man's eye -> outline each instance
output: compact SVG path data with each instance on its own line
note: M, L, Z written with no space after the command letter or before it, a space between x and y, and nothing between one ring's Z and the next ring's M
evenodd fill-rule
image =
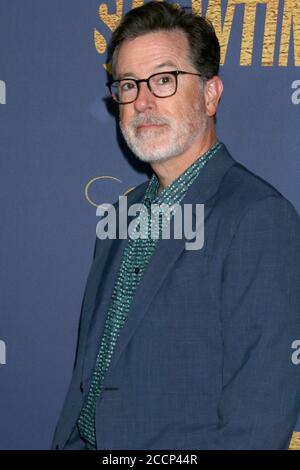
M169 84L171 81L171 77L166 75L166 76L159 77L158 82L159 85Z
M123 91L127 91L131 90L135 88L135 84L132 82L126 82L121 84L121 90Z

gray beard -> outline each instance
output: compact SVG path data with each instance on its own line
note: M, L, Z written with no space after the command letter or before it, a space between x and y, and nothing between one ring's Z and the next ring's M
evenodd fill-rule
M173 129L169 121L170 120L158 119L153 116L150 122L160 124L168 124L161 129L155 129L146 131L145 135L140 134L138 137L135 132L137 126L147 122L137 118L132 120L126 129L119 120L119 123L122 134L128 146L138 159L147 163L165 161L184 153L193 143L199 135L203 135L207 127L208 122L206 118L199 109L200 106L196 106L191 112L188 118L182 119L182 123L177 128ZM169 132L170 136L167 143L162 145L155 145L156 139L159 139L159 135Z

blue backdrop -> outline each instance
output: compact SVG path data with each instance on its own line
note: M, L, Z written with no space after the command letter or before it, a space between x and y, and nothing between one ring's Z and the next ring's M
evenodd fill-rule
M0 0L0 186L1 190L0 271L0 449L48 449L71 376L76 344L77 329L83 292L92 257L97 222L96 209L86 198L85 189L89 182L88 197L96 203L113 202L119 195L147 178L144 166L140 165L125 148L117 129L114 111L106 101L106 42L123 13L144 1L54 0ZM184 0L181 4L207 14L212 18L220 36L223 58L221 76L224 82L224 92L217 119L218 137L224 141L235 158L276 187L300 210L300 162L299 157L300 141L300 1ZM121 182L110 179L92 179L102 175L118 178Z

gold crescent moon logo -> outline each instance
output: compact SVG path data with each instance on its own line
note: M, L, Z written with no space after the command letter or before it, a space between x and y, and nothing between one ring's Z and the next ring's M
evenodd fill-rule
M95 207L98 207L100 204L95 203L89 195L89 191L90 187L94 182L98 180L109 179L122 183L122 179L121 181L119 178L109 175L104 175L100 176L97 176L91 179L86 185L84 191L85 197L88 202ZM136 187L130 187L123 194L123 196L125 196Z

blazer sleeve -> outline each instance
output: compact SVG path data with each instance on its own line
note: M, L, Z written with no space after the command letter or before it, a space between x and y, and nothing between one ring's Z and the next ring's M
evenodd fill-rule
M292 343L300 338L300 223L298 214L290 203L281 196L270 196L251 204L241 217L225 259L222 284L221 311L223 330L223 385L218 407L219 425L208 431L208 449L287 449L300 412L300 365L295 364L292 359L293 353Z
M75 352L75 356L73 366L73 373L78 363L78 360L81 354L80 352L80 348L82 341L82 336L86 335L87 332L86 329L89 326L87 325L86 324L84 329L85 319L86 318L83 318L84 309L83 307L85 302L87 290L87 281L86 283L81 303L80 315L78 327L77 338L76 348ZM92 263L95 259L97 254L97 249L99 244L99 240L96 236L96 239L94 243L92 259ZM90 270L91 272L91 268L90 266Z

